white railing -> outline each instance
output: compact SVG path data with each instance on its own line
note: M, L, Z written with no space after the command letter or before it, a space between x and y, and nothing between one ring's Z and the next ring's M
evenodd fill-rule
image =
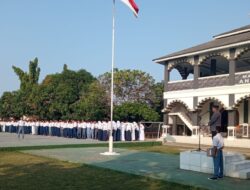
M177 112L173 113L169 113L168 115L173 116L178 116L185 124L192 132L194 128L194 126L193 126L191 121L185 113L181 112Z

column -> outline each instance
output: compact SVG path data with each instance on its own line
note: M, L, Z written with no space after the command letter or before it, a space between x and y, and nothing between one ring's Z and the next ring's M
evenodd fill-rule
M172 131L172 135L177 135L177 116L173 116L173 124Z
M235 139L236 135L235 133L236 129L235 131L236 127L236 110L229 110L228 113L228 138L231 139Z
M235 50L234 48L229 50L230 52L229 67L229 85L235 85L235 79L236 65L235 54Z
M168 125L169 123L169 119L168 112L164 112L163 115L164 113L163 118L164 125ZM167 99L165 99L164 102L164 108L168 107L167 106Z
M200 72L200 68L198 64L199 64L199 56L195 56L194 59L194 73L193 88L195 89L199 88L198 80L199 78Z
M166 62L164 70L164 92L166 92L168 88L169 76L168 64Z
M164 69L164 92L167 92L168 88L169 76L168 63L166 62ZM163 116L164 124L164 125L168 125L169 123L168 113L165 112ZM167 106L167 99L164 99L164 108L168 107Z
M192 114L192 124L194 128L192 132L192 136L194 136L198 135L199 127L199 112L198 111L194 111Z

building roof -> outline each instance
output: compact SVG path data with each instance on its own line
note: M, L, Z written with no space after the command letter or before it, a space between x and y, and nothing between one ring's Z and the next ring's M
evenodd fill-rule
M237 29L214 36L214 39L210 41L193 47L176 52L153 60L154 61L158 63L184 57L197 55L203 53L217 50L222 49L234 47L245 44L250 44L250 25L248 25Z

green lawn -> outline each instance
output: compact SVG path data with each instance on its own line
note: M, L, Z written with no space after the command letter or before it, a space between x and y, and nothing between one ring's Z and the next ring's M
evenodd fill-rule
M56 189L61 190L68 189L73 190L77 189L86 190L106 190L141 190L139 189L148 190L158 190L162 189L167 190L179 190L198 189L191 187L177 184L129 174L122 173L105 169L84 165L70 163L31 155L13 151L9 152L3 150L0 154L0 190L52 190Z

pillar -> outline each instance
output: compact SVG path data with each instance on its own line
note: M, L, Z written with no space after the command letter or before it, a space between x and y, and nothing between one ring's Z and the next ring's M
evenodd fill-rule
M229 85L235 85L235 79L236 65L236 61L234 57L235 57L235 50L234 48L229 50L230 52L229 67Z
M199 112L198 111L194 111L192 114L192 118L190 119L192 119L192 123L193 127L194 127L192 132L192 136L197 136L199 131L199 121L200 123L199 118Z
M163 115L163 119L164 125L168 125L169 123L169 119L168 112L164 112ZM168 107L167 106L167 99L165 99L164 102L164 108Z
M199 126L199 113L196 111L192 113L192 125L195 126Z
M168 88L169 76L168 64L166 61L164 69L164 92L167 92ZM164 125L168 125L169 123L168 113L165 112L163 116ZM164 108L168 107L167 106L167 99L164 99Z
M236 135L236 110L229 110L228 113L228 138L231 139L235 139Z
M212 76L217 74L217 60L215 59L211 59L210 71L210 75Z
M228 113L228 125L231 126L236 126L237 125L236 120L236 110L229 110Z
M173 124L172 131L172 135L177 135L177 116L173 116Z
M166 62L164 70L164 92L167 92L169 79L169 74L170 74L168 69L168 65Z
M200 68L198 64L199 64L199 56L195 56L194 59L194 74L193 87L194 89L198 89L199 87L198 79L199 79L200 72Z

